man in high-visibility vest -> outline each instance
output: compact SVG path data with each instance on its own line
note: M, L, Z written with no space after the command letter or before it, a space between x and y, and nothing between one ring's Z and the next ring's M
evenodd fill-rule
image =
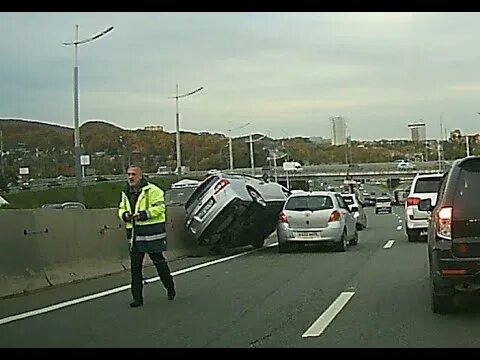
M127 184L122 192L118 215L126 224L127 237L130 243L131 277L131 291L134 301L130 303L131 307L143 306L143 263L145 252L149 255L158 272L160 279L167 291L168 300L173 300L176 294L174 282L167 263L163 255L166 248L165 211L164 194L163 190L144 179L140 166L130 165L127 171Z

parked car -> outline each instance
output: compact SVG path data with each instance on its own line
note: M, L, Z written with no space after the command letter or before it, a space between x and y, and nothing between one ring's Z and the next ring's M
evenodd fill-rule
M51 181L47 183L47 187L55 187L62 186L62 184L58 181Z
M438 189L443 175L441 174L426 174L415 176L407 198L405 202L405 228L409 243L415 241L426 235L428 224L428 220L429 216L428 212L420 210L418 206L421 200L429 198L434 206L436 202Z
M244 174L230 174L220 173L208 177L201 182L185 204L186 214L186 226L198 241L199 245L211 245L213 249L219 253L223 253L226 248L250 245L257 247L262 247L265 239L274 231L277 223L278 216L290 192L283 186L275 182L270 182Z
M413 163L409 161L403 161L397 164L397 170L414 170L416 169L416 165Z
M172 190L173 189L180 188L196 188L200 183L200 181L191 179L183 179L171 185Z
M457 292L474 292L480 289L480 201L480 157L474 156L456 160L443 178L438 193L438 199L425 198L420 201L419 206L420 211L431 211L431 221L429 222L427 238L428 244L428 256L432 303L432 309L434 313L446 313L454 310L454 298Z
M108 181L110 180L106 177L102 176L96 176L95 179L96 182L103 182Z
M376 198L375 207L375 214L380 214L378 213L383 212L392 213L392 209L391 198L388 196L384 196L384 195Z
M221 173L221 171L217 169L211 169L207 171L207 175L215 175Z
M83 203L77 202L65 202L63 203L50 203L44 204L40 207L42 208L47 209L86 209L86 207Z
M364 210L364 202L360 201L356 194L340 194L348 206L350 210L354 216L356 220L356 226L357 230L364 230L367 226L367 217Z
M339 251L345 251L348 245L356 245L358 242L358 233L356 227L356 220L352 212L340 194L326 191L316 191L312 192L298 193L290 196L285 204L279 217L277 226L278 252L288 252L292 244L325 243L333 245Z

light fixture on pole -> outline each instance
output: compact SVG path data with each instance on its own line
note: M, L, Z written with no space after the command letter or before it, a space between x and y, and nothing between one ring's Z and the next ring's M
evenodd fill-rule
M253 143L261 140L267 136L265 135L264 135L257 139L253 140L253 137L251 133L249 136L249 140L245 142L249 143L250 153L251 172L251 173L253 176L255 175L254 158Z
M176 99L176 169L178 177L179 178L180 178L182 173L181 162L181 154L180 137L179 114L179 103L178 99L186 97L194 94L202 90L203 88L204 87L200 87L195 90L185 94L181 95L178 94L178 82L176 85L176 96L170 97L168 98L172 99Z
M111 26L102 32L84 40L78 40L78 31L79 25L76 25L75 38L76 40L72 42L64 42L63 45L69 46L73 45L75 47L74 58L74 142L75 170L77 193L77 199L79 202L83 202L82 175L82 171L80 161L80 141L79 118L79 101L78 78L78 45L84 44L95 40L105 35L115 28Z
M231 129L228 129L229 134L228 138L229 144L229 166L230 170L233 170L233 152L232 139L231 132L235 130L239 130L246 127L246 126L250 125L250 122L248 122L239 127Z

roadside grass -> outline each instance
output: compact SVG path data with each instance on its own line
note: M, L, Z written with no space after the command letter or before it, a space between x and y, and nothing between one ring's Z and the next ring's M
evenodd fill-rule
M43 204L50 203L61 203L69 201L77 201L76 191L76 187L62 188L58 187L39 191L22 191L15 194L9 194L1 195L10 203L1 209L31 209L40 208ZM126 183L125 181L120 181L116 182L100 183L90 185L83 186L84 202L85 206L89 209L116 208L119 204L120 200L120 194ZM171 187L171 184L178 181L177 176L171 176L167 177L163 176L161 177L150 177L148 181L157 185L165 191Z

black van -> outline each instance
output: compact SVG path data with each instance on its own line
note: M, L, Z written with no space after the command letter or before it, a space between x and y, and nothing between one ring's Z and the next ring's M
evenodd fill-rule
M454 308L454 297L457 292L470 292L480 290L480 156L472 156L456 160L443 178L438 193L436 205L432 208L430 199L421 200L419 210L432 211L428 229L428 253L433 313L444 313L451 312Z

